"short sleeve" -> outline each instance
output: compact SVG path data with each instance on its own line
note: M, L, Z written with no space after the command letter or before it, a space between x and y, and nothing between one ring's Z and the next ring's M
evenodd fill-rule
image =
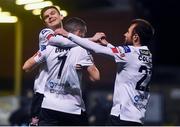
M115 60L115 62L118 62L116 63L121 62L126 62L126 57L125 52L123 47L119 46L118 47L114 47L110 49L112 50Z
M46 46L48 44L48 40L52 37L54 36L54 31L50 29L46 28L42 30L41 31L39 34L39 48L40 50L42 45Z
M78 62L78 64L80 64L82 66L90 66L94 64L93 58L91 54L89 53L91 52L86 51L88 50L82 49L81 52L81 56Z
M35 56L34 59L36 62L37 63L41 63L45 61L45 58L46 50L41 51L39 50Z

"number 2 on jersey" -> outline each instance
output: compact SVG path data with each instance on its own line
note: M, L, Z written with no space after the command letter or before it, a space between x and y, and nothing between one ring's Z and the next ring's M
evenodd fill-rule
M148 74L151 74L151 71L149 70L148 69L146 66L142 66L139 68L139 72L142 73L144 71L145 71L145 75L137 82L136 86L136 90L147 91L148 93L149 89L149 81L148 81L146 86L143 86L142 84L147 78Z
M63 61L61 62L58 74L58 77L56 78L60 79L63 68L66 60L67 56L61 56L63 57L58 57L58 61L59 60Z

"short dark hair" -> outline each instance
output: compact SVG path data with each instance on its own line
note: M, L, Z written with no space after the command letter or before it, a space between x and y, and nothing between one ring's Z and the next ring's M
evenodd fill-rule
M133 21L132 19L131 25L136 24L133 30L133 34L136 34L134 33L138 34L139 38L140 36L141 45L148 45L149 43L153 38L155 30L154 29L152 25L147 21L143 19L134 19Z
M60 15L60 12L57 7L53 6L46 6L48 7L44 7L41 11L41 12L40 16L42 20L44 20L43 15L45 11L52 8L56 10L57 10L57 11Z
M80 32L85 33L87 32L87 27L85 21L84 21L81 19L77 17L75 17L68 19L64 24L64 29L68 31L69 32L73 33L78 30L80 30Z

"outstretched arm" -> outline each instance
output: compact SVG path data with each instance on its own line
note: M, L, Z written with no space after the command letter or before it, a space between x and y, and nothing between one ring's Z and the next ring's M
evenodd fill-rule
M77 44L84 48L96 53L103 54L107 56L114 57L113 53L111 49L111 48L103 46L93 42L94 41L90 41L89 39L79 37L71 33L69 33L63 29L62 28L57 31L54 32L58 32L56 33L60 34L66 37ZM104 36L102 33L102 37ZM99 39L101 37L100 35Z
M76 44L70 40L60 35L53 35L50 39L49 37L49 41L48 44L51 45L64 48L73 47L77 46L77 44Z
M70 48L68 47L74 47L78 45L74 43L68 39L63 37L64 36L58 35L56 35L54 31L48 28L46 28L42 30L39 35L39 40L41 44L45 43L51 45L60 47L64 48L64 47L68 48L66 47Z

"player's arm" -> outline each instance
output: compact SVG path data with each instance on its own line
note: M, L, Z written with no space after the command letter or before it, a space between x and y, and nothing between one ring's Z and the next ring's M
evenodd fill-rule
M95 65L90 65L92 66L88 66L87 69L89 79L94 82L95 81L96 81L100 80L100 73L98 69L97 69Z
M53 36L49 38L48 43L50 45L56 46L59 47L64 47L62 48L66 47L64 48L74 47L78 45L68 39L60 35L53 35Z
M43 62L45 57L41 54L43 53L39 51L35 54L25 62L22 68L25 72L29 72L35 69L39 64Z
M31 57L27 60L25 62L22 68L25 72L29 72L36 68L38 64L36 62L34 59L35 56L38 55L38 51L36 54Z
M56 35L53 30L49 29L45 28L47 29L43 29L40 33L39 36L39 40L42 41L46 42L47 41L49 45L57 46L60 47L64 47L62 48L67 47L65 48L73 47L77 46L78 45L74 43L68 39L60 35Z
M105 34L104 33L100 33L96 34L91 38L87 39L88 38L82 38L73 34L68 32L62 28L61 29L55 30L56 35L57 34L60 34L66 37L77 44L86 49L91 51L92 52L106 55L112 57L114 57L114 55L111 49L111 48L100 45L92 41L97 41L101 39L101 38L105 36Z
M81 48L78 53L81 54L78 59L78 63L76 65L76 69L78 70L82 70L85 75L86 75L85 77L94 82L95 81L100 80L100 73L98 69L96 67L94 63L94 60L92 54L86 50Z
M76 43L82 47L91 51L95 53L102 54L103 54L107 56L114 57L114 55L111 49L111 48L104 46L98 44L93 42L93 41L88 40L90 39L81 38L71 33L68 33L67 37L71 40Z
M127 60L125 56L125 53L123 47L119 46L118 47L114 47L114 46L108 43L107 46L103 46L89 40L84 38L79 37L71 33L68 33L66 36L71 40L76 43L82 47L95 53L101 54L106 56L113 60L115 60L115 62L126 62Z
M125 62L126 60L124 51L122 47L121 46L117 47L112 46L114 45L108 44L106 45L108 46L103 46L98 44L94 42L89 40L89 39L82 38L75 35L66 31L62 28L57 32L60 34L66 37L80 46L95 53L102 54L106 56L110 56L108 57L111 58L117 62ZM100 35L99 38L101 37Z

